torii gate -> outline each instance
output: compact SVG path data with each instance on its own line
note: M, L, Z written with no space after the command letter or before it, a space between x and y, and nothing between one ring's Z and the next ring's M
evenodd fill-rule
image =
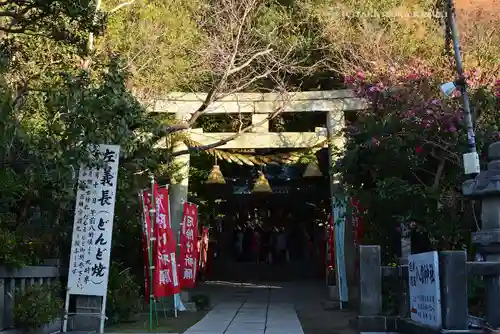
M342 148L344 144L343 137L336 135L344 124L344 112L349 111L363 110L368 108L367 102L361 98L357 98L352 90L335 90L329 91L294 92L285 94L273 93L238 93L229 95L212 103L202 115L233 114L251 114L254 127L250 132L240 134L236 138L216 148L222 149L297 148L311 148L329 139L330 157L329 162L331 168L333 147ZM269 132L269 122L265 120L279 106L283 107L281 112L323 112L325 116L325 122L326 128L317 128L315 132ZM187 93L177 92L168 94L165 98L155 101L148 111L157 113L162 112L174 114L177 119L184 120L201 106L206 97L206 93ZM178 174L170 186L171 192L171 205L172 227L175 233L179 232L180 224L182 203L187 200L189 180L189 172L190 154L185 154L174 157L174 162L179 168ZM189 134L192 140L204 145L208 145L235 134L233 133L207 133L200 129L190 129ZM179 142L173 152L180 152L188 149L185 143ZM346 257L354 259L354 249L345 249ZM331 193L333 196L334 179L331 174Z

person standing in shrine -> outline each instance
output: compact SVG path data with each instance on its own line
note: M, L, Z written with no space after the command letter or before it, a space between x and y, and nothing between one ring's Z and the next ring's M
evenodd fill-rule
M242 230L240 226L237 226L236 229L234 238L235 240L235 258L237 261L241 261L243 253L243 243L244 235Z
M261 248L261 260L265 262L265 263L272 264L272 232L270 228L268 227L264 227L262 235Z
M256 227L253 231L251 243L251 247L252 257L253 262L259 263L260 262L261 244L261 236L258 229Z
M278 231L276 237L276 248L277 258L278 262L282 262L286 260L286 237L283 226Z

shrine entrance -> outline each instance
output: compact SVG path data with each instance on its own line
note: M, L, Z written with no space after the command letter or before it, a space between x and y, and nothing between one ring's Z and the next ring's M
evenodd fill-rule
M260 282L310 280L324 280L325 268L325 224L329 210L329 201L328 176L318 176L305 179L298 173L300 177L276 181L275 170L280 168L276 165L274 169L269 167L264 173L272 182L273 193L252 193L241 186L233 186L233 196L227 196L219 205L216 217L211 217L212 264L207 279L246 282ZM285 169L302 171L300 167L288 167Z
M215 115L251 116L252 131L239 134L224 132L206 132L201 129L186 130L187 139L174 148L174 152L188 152L189 147L208 146L230 137L210 153L220 158L217 169L224 175L224 184L203 185L209 192L220 193L217 211L202 217L202 224L210 226L209 267L207 278L211 280L256 281L325 280L326 223L332 208L333 179L330 172L333 153L343 147L343 138L340 133L343 127L346 112L366 109L366 103L349 90L332 91L296 92L285 97L275 94L248 93L229 96L216 102L208 108L203 117ZM184 153L176 156L175 164L179 167L177 178L171 182L171 214L173 222L180 221L180 204L188 199L188 184L190 193L198 193L200 185L189 183L190 155ZM206 94L192 93L174 93L153 105L152 112L163 112L174 113L177 119L186 119L186 115L195 111L203 102ZM316 121L305 124L295 122L294 132L277 131L267 117L276 111L276 106L281 106L281 113L288 117L307 112ZM322 156L320 163L322 171L310 178L304 178L305 168L312 164L300 162L291 153L298 150L309 151ZM253 191L255 179L264 179L271 191ZM173 223L174 232L180 228ZM349 249L344 252L349 257Z

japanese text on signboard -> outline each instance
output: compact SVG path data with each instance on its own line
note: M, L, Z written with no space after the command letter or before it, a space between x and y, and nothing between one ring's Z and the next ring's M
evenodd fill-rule
M438 257L437 252L429 252L427 253L415 254L409 255L409 265L408 263L409 278L411 317L412 320L435 328L441 328L441 315L440 292L439 276Z
M181 249L180 254L180 275L181 287L188 287L186 288L194 287L196 280L198 257L199 250L198 249L198 210L196 205L191 203L185 203L183 209L183 213L180 240L180 245Z
M95 161L91 164L81 166L79 174L79 185L77 193L70 262L70 269L68 279L68 288L71 294L102 296L106 295L111 244L117 175L118 173L119 146L111 145L98 145L94 151Z
M160 188L155 184L154 191L154 196L156 204L156 222L155 231L156 239L155 248L153 255L155 262L154 287L153 291L155 297L166 297L180 292L180 287L178 279L176 260L176 241L171 228L169 212L169 195L168 188Z

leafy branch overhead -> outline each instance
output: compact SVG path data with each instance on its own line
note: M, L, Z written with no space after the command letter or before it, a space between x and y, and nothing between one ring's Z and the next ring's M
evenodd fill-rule
M105 15L96 12L94 1L90 0L6 0L0 2L0 31L7 33L19 33L35 35L40 35L52 38L59 41L80 44L86 40L89 32L98 33L102 31L105 20Z

